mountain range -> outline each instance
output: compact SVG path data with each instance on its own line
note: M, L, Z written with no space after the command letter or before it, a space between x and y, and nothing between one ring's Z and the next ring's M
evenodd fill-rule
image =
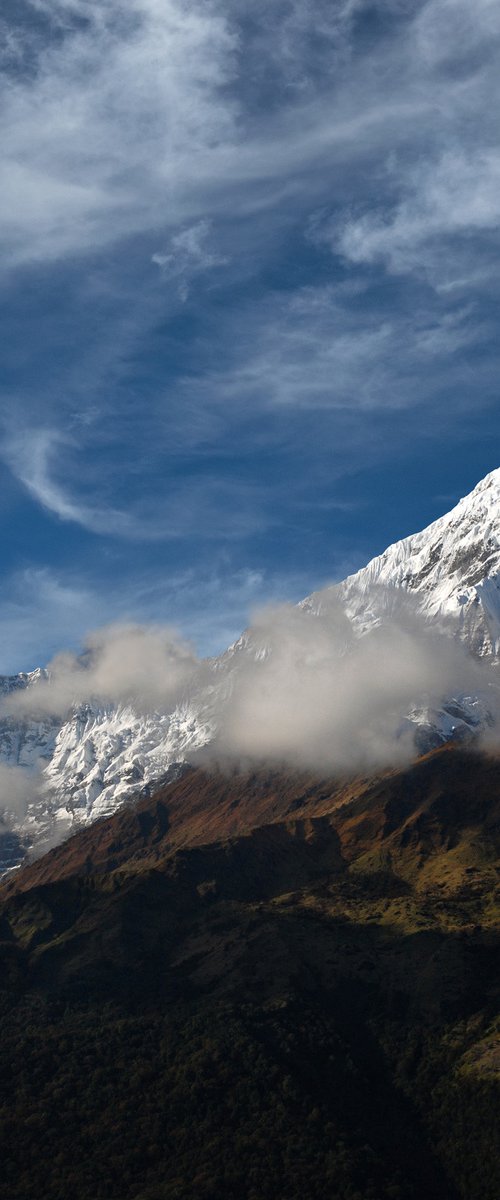
M185 687L177 702L165 711L142 711L132 704L110 704L93 697L62 715L36 714L37 687L49 680L45 668L0 679L0 691L5 699L21 690L33 694L33 714L3 716L0 721L0 765L23 768L33 783L24 816L9 811L9 796L4 796L4 826L0 838L0 870L15 867L28 850L40 852L75 829L112 813L133 796L151 789L181 763L195 760L201 750L217 743L244 664L262 662L273 652L267 630L252 629L245 632L222 656L206 661L203 679ZM356 643L391 623L395 607L404 600L406 614L425 623L425 628L462 644L472 659L496 665L500 651L500 469L483 479L469 496L419 534L401 540L344 581L310 595L297 609L316 624L334 611L345 619L345 640ZM487 688L472 688L466 684L429 701L416 695L404 715L405 731L410 730L416 751L425 751L451 740L467 739L492 721Z
M499 1020L500 780L496 739L490 739L500 635L497 597L500 580L500 472L491 474L445 518L395 546L354 576L254 625L223 655L205 665L175 709L158 715L125 705L79 704L66 718L5 715L2 728L4 771L43 764L43 790L3 835L4 874L0 884L0 1200L336 1200L497 1200L500 1190L500 1024ZM388 761L336 755L342 740L326 725L335 753L315 763L314 729L322 714L298 707L300 741L314 741L306 756L228 755L223 726L238 705L242 678L259 681L250 698L266 706L270 681L280 678L284 644L287 656L302 656L302 685L323 672L348 685L355 663L355 712L376 669L374 696L382 695L386 655L403 654L402 664L389 664L390 687L409 670L411 688L400 693L405 710L389 712ZM6 699L53 686L50 669L3 680ZM427 663L429 644L443 695L424 696L408 645ZM349 700L342 691L335 711L345 737L342 713Z

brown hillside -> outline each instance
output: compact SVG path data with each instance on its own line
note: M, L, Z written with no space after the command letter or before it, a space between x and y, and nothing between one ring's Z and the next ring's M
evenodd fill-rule
M404 878L438 878L453 885L477 866L493 866L500 844L500 765L497 759L446 747L430 753L404 770L388 771L375 777L335 780L261 767L253 771L188 770L180 780L166 785L147 798L82 831L34 863L27 865L0 890L6 896L57 880L121 870L136 871L159 865L181 850L241 839L260 829L260 839L253 838L253 847L271 838L270 829L264 836L264 827L274 827L273 840L278 840L277 826L282 826L280 837L289 844L303 842L315 858L347 866L356 863L364 869L389 869Z
M263 767L252 772L188 770L180 780L82 832L23 870L0 889L0 1137L6 1149L0 1171L0 1200L241 1200L497 1200L500 1193L498 976L500 777L498 761L452 749L430 754L405 770L337 782Z

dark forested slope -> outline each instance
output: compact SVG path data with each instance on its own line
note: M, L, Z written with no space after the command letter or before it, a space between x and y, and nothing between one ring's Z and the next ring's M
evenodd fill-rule
M1 1199L26 1200L232 1200L496 1200L500 1192L498 1131L500 1048L498 1025L498 844L500 836L500 773L498 761L449 749L428 756L404 771L342 782L267 770L231 773L187 771L180 780L82 833L16 875L1 890L0 941L2 1028L0 1073Z

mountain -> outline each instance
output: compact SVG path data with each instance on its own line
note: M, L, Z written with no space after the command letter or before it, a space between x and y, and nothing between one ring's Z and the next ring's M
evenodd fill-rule
M44 786L23 823L11 820L0 839L6 868L20 864L25 838L48 852L9 871L0 885L0 1138L5 1149L0 1170L0 1200L95 1200L326 1200L496 1200L500 1192L499 888L500 792L499 759L481 752L470 736L487 720L487 703L481 695L450 693L431 711L416 703L406 716L416 738L438 745L405 766L321 771L268 764L196 765L196 750L216 742L218 723L232 707L241 671L259 670L277 653L265 623L250 630L203 672L203 682L171 713L150 716L124 707L83 704L65 721L6 718L2 727L3 767L42 762ZM407 597L410 612L496 670L499 629L495 604L500 572L495 526L500 508L500 472L494 472L448 515L422 533L397 544L355 576L308 598L295 611L311 630L333 611L348 655L365 649ZM4 680L4 693L37 688L40 677L25 675Z
M500 653L500 468L486 476L467 497L461 500L449 513L435 521L422 532L399 541L341 584L314 594L302 603L312 612L319 612L332 594L340 599L356 628L363 632L381 617L377 599L383 604L384 589L402 589L417 600L420 611L434 621L444 621L466 644L473 653L497 659Z
M3 1147L0 1200L66 1200L193 1200L326 1200L497 1200L500 1191L498 1102L500 1077L498 935L500 804L499 761L469 750L445 746L406 768L341 780L263 767L247 772L184 768L179 778L102 821L87 827L0 886L0 1135Z
M27 767L36 779L36 795L22 821L11 812L0 835L0 869L14 866L30 844L41 851L79 824L90 823L115 811L123 802L160 781L176 763L188 761L216 738L244 663L265 660L270 648L257 630L249 630L221 656L208 662L203 684L187 690L182 700L171 712L143 714L128 706L105 706L95 700L77 708L64 720L4 717L0 724L0 764ZM299 608L313 620L337 607L344 613L350 636L358 640L390 620L396 597L404 596L431 628L444 629L449 637L458 639L477 658L496 665L500 651L500 469L483 479L469 496L422 532L396 543L356 574L305 599ZM467 738L490 721L487 697L468 691L447 695L430 708L416 699L406 715L406 725L412 730L417 751L423 751L451 739ZM22 688L35 690L41 671L1 679L0 689L5 693Z

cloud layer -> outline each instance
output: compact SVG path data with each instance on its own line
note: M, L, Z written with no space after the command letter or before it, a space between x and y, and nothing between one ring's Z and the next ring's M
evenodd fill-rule
M335 772L370 768L409 761L415 754L414 730L407 719L415 708L438 709L450 697L483 692L493 709L497 707L496 692L491 690L491 672L471 659L457 641L425 624L413 608L396 596L388 597L389 618L360 639L354 637L349 621L334 601L325 615L315 617L299 609L285 607L262 614L256 623L254 651L236 672L233 694L223 721L220 743L230 755L264 759Z
M217 666L202 660L170 630L151 627L112 626L89 634L82 655L60 654L49 665L49 677L6 697L2 712L18 718L57 714L62 720L80 704L129 705L143 713L167 713L188 702L194 719L208 714L219 732L204 757L284 762L334 772L375 767L409 760L416 752L409 718L414 708L438 709L447 700L480 693L494 713L498 706L496 678L493 669L472 659L454 638L424 622L408 601L391 592L384 604L385 618L367 634L357 638L344 611L334 599L320 616L286 605L257 614L251 631Z
M132 704L136 709L168 711L179 701L195 674L200 684L203 669L190 647L170 630L151 627L115 625L88 633L82 655L60 652L48 665L48 679L42 678L29 688L11 693L4 703L4 710L11 715L57 715L63 718L76 706L94 701L103 705Z
M30 802L35 798L37 781L31 772L21 767L7 765L0 762L0 833L3 826L9 827L13 820L17 823L23 820Z

